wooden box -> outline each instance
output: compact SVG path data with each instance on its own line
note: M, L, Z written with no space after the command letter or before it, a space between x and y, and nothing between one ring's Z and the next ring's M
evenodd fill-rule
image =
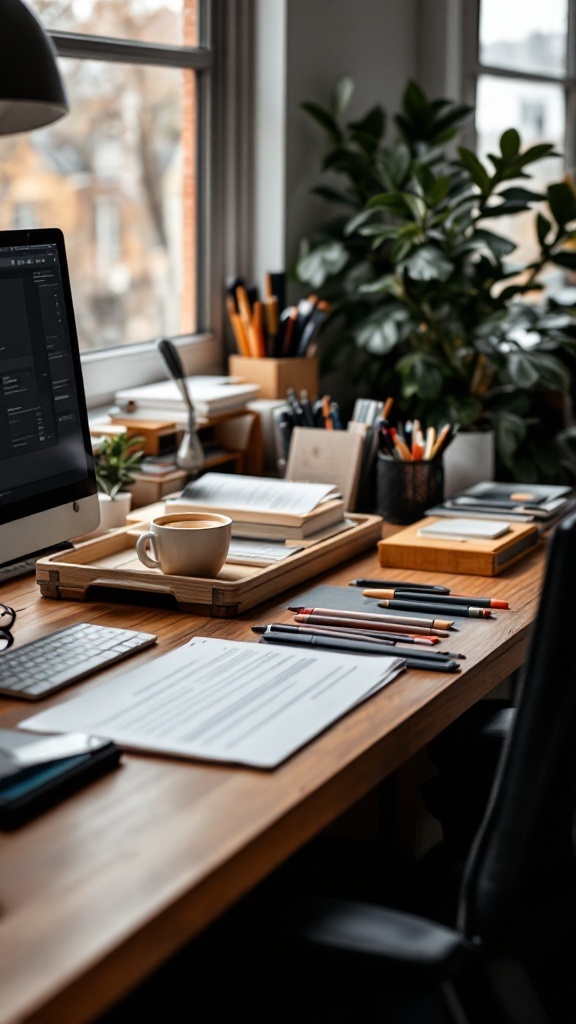
M426 517L413 524L378 542L379 565L386 567L485 576L496 576L537 546L540 539L538 528L534 523L510 523L510 532L496 539L475 539L457 540L453 538L428 537L420 536L419 532L424 526L438 521L438 517Z
M303 388L308 392L309 399L315 400L318 396L319 382L319 366L317 356L287 358L283 359L271 358L252 358L233 354L229 358L229 375L241 377L248 382L257 384L261 387L260 398L275 399L286 399L287 388L293 388L298 396Z

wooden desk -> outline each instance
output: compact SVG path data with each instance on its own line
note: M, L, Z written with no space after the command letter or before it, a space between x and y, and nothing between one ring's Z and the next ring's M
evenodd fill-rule
M459 592L497 595L510 601L512 609L489 621L462 620L456 647L468 655L459 675L410 671L359 707L273 772L239 769L144 756L124 755L123 766L13 834L0 834L0 1023L29 1021L68 1024L89 1021L121 997L293 853L426 744L438 732L523 663L528 631L534 618L543 565L543 551L534 553L496 580L446 575L441 580ZM254 641L250 624L291 618L285 607L302 586L236 620L203 619L175 611L123 604L59 602L40 597L33 579L2 584L0 598L17 609L16 644L80 620L157 632L158 648L133 657L125 666L158 656L198 633ZM353 577L382 578L375 552L313 580L346 585ZM1 725L11 726L38 710L40 705L4 700L0 704ZM394 577L432 582L431 574L395 571ZM106 673L110 678L126 670L117 666ZM78 685L98 687L96 677ZM441 648L452 650L455 640L446 641ZM66 700L73 690L51 699Z

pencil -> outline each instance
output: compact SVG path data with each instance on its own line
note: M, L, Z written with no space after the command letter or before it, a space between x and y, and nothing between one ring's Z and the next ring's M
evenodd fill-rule
M308 609L302 609L294 608L294 620L300 622L309 622L320 625L329 625L339 623L354 628L361 622L364 628L372 628L394 632L406 632L406 627L410 626L410 634L449 636L449 629L457 629L452 622L440 624L435 620L418 617L399 616L392 614L374 613L363 616L358 613L350 613L342 612L334 613L330 610Z

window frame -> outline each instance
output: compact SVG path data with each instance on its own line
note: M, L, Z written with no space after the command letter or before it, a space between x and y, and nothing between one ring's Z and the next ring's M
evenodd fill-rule
M567 49L567 60L566 73L559 75L526 71L483 64L480 60L480 8L481 0L467 0L462 7L463 22L462 53L462 99L475 109L478 79L482 74L519 81L528 81L554 84L562 87L565 93L564 160L566 172L575 173L576 169L576 0L568 0ZM477 144L475 124L471 124L466 134L466 144L476 152Z
M216 191L212 183L212 169L220 164L215 146L219 134L212 123L215 91L222 96L223 61L217 56L222 41L217 27L222 24L226 0L198 0L199 41L197 47L183 47L88 35L66 31L51 30L49 34L60 57L189 69L196 74L198 181L196 192L197 257L196 266L197 331L172 338L178 348L187 373L221 373L222 354L217 339L221 324L218 306L214 299L214 282L219 280L221 260L217 243L218 219L214 215L214 198ZM100 409L112 403L115 391L122 387L139 385L163 378L163 368L154 339L138 343L81 354L85 389L89 409ZM233 0L234 15L242 17L244 6L253 0Z

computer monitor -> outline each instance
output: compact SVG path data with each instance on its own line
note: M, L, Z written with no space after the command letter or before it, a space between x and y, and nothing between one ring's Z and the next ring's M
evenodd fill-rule
M99 523L99 506L69 276L63 236L59 229L0 231L0 566L56 547L96 528Z

